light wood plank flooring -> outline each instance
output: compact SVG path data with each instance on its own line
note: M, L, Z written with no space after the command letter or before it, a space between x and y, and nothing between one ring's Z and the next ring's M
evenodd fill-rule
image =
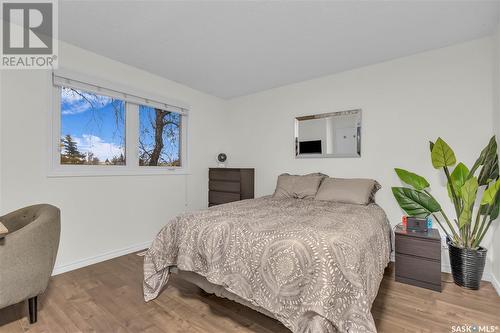
M44 332L48 333L63 332L167 332L248 333L254 332L272 333L290 332L276 321L238 304L200 291L197 287L174 277L159 298L149 303L144 303L142 296L142 257L131 254L54 277L46 293L40 298L38 323L30 326L26 317L27 305L23 303L0 310L0 333L15 332ZM490 283L484 282L480 291L469 291L454 285L449 274L443 274L444 290L439 293L395 282L393 278L393 269L391 265L387 270L372 310L379 332L451 332L451 325L463 324L496 325L500 327L500 300Z

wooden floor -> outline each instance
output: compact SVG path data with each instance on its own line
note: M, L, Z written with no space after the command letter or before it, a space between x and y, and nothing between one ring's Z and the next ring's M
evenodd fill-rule
M233 302L203 293L195 286L174 278L158 299L145 304L142 297L142 257L132 254L53 277L47 293L40 298L38 323L29 326L26 316L27 306L23 303L0 310L0 333L13 332L104 332L108 333L121 332L206 332L210 333L233 332L243 333L254 332L290 332L276 321ZM388 267L372 310L379 332L452 332L452 325L472 324L500 326L500 300L490 283L483 283L480 291L471 291L462 289L451 283L449 274L443 274L444 290L439 293L394 282L393 269Z

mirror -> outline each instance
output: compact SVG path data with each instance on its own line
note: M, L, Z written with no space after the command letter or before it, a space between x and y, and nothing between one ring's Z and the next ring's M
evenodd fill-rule
M316 158L339 157L361 157L361 109L356 110L352 110L297 117L295 120L295 150L296 158Z

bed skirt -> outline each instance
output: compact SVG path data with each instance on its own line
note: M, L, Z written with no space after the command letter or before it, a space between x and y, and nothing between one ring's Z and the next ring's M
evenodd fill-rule
M193 272L185 271L181 270L176 267L171 267L170 272L175 274L182 279L193 284L197 286L207 293L209 294L213 294L219 297L225 298L243 305L254 310L259 312L273 319L276 319L270 312L263 308L252 304L233 293L227 290L222 286L214 284L210 282L204 277L198 274Z

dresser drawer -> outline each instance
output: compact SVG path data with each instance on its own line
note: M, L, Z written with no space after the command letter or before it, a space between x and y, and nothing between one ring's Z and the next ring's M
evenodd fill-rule
M400 235L396 234L395 249L396 253L405 254L426 258L438 260L442 259L441 258L441 247L440 241L421 239L414 237L409 237L404 235Z
M236 193L240 193L240 182L219 181L215 180L210 180L209 183L209 190L213 191L230 192Z
M211 169L209 172L209 180L213 180L232 181L240 181L240 171L238 170L215 170Z
M221 192L215 191L209 191L209 203L212 204L222 204L236 201L240 200L240 194L238 193Z
M396 279L399 277L420 281L441 286L441 266L440 261L438 261L402 254L396 253Z

